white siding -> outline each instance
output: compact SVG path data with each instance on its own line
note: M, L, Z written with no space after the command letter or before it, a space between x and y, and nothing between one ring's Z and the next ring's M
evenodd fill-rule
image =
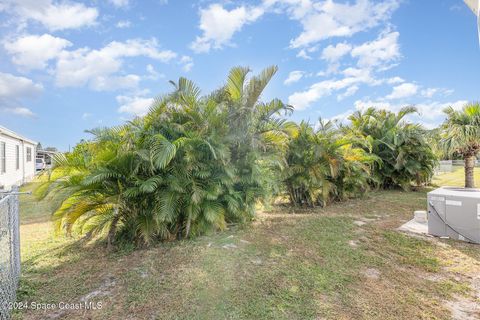
M0 189L2 188L9 190L14 185L20 185L32 180L35 175L35 162L36 146L32 143L11 137L0 133L0 142L5 142L6 152L6 172L4 173L0 172ZM18 170L16 167L17 162L16 159L16 146L19 146L20 160L20 165ZM32 149L32 157L31 161L27 162L26 155L26 148L28 147Z

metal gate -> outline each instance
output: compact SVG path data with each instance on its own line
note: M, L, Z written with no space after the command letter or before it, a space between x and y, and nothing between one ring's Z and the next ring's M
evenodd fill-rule
M12 306L16 300L16 293L19 281L20 271L20 246L19 223L19 208L18 189L14 188L12 192L4 193L0 193L0 320L10 319Z

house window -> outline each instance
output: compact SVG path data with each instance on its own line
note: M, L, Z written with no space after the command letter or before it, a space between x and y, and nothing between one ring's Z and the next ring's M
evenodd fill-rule
M16 145L16 170L19 170L20 168L20 146L18 145Z
M6 147L5 142L0 142L0 174L5 173L6 173Z
M27 147L26 150L26 160L27 162L31 162L32 160L32 149L29 147Z

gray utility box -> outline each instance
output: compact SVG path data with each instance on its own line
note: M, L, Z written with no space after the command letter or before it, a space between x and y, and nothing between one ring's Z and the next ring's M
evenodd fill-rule
M435 236L444 237L476 243L480 243L480 189L472 189L449 187L443 187L432 191L427 194L428 210L428 233Z

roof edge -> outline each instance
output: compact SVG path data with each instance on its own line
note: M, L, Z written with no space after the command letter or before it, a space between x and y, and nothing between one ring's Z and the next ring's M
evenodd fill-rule
M0 125L0 133L11 137L17 139L36 145L39 143L35 141L18 134L11 130L7 128Z

